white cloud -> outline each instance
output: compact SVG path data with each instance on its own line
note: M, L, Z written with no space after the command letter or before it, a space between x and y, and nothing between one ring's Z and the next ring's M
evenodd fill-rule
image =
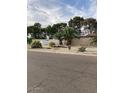
M43 25L41 26L46 26L50 24L53 24L59 22L60 18L61 14L60 16L59 10L60 12L60 7L55 7L54 5L48 6L52 8L50 8L46 7L41 5L42 6L37 5L36 7L36 4L32 5L32 4L33 3L36 1L31 1L33 2L31 3L30 1L31 5L30 3L28 6L28 25L33 25L35 22L39 22Z
M68 4L64 4L59 0L46 0L48 1L44 0L29 0L28 3L28 15L27 13L28 17L28 25L32 25L36 22L40 22L42 25L44 27L48 25L51 25L55 23L61 22L65 22L69 21L69 19L75 16L91 17L95 17L96 19L96 0L90 0L91 4L90 2L90 7L87 9L85 9L82 5L82 8L80 9L78 9L74 6L72 6Z

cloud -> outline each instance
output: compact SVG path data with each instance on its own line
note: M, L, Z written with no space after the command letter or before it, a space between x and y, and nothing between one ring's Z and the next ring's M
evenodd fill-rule
M77 3L76 3L72 5L70 3L66 3L63 1L62 3L62 0L28 0L28 11L27 15L28 19L27 25L32 25L36 22L40 22L44 28L45 27L48 25L51 25L55 23L62 22L68 22L70 18L74 17L75 16L81 16L85 18L89 17L93 17L96 18L96 0L89 0L89 3L86 8L84 4L83 6L83 2L79 7L79 5L78 1L83 1L81 0L77 0Z
M31 25L36 22L39 22L44 26L51 24L53 24L59 21L60 17L59 19L60 15L59 10L60 10L59 6L56 6L55 8L54 4L56 4L52 2L53 4L49 4L48 2L48 4L43 0L40 1L36 0L37 1L33 1L29 2L28 7L28 22L29 24L27 25Z

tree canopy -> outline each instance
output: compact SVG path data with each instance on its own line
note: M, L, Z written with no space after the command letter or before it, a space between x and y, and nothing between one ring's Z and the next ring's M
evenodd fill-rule
M77 38L79 34L78 32L74 30L74 28L68 26L64 28L63 31L63 36L66 41L67 41L67 45L71 45L72 40L73 38Z
M68 33L71 29L71 32L73 27L73 30L79 32L80 34L80 30L82 26L87 26L87 29L91 30L89 31L93 31L97 32L97 20L93 18L88 18L84 19L84 18L79 16L75 16L75 17L71 19L66 23L58 23L51 25L46 26L48 27L42 28L42 25L39 23L33 23L35 24L31 26L27 26L27 34L30 34L28 33L32 34L32 37L37 39L40 38L38 39L46 38L46 35L50 36L52 39L56 34L56 37L60 38L61 34L61 33L58 32L62 32L63 34L63 31L64 27L66 31L67 28L69 30Z

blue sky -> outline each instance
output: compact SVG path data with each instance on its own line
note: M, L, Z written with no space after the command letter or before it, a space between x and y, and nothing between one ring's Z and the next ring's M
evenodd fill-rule
M80 16L86 18L91 17L96 18L96 2L97 4L96 0L28 0L28 10L27 15L28 21L28 25L32 25L36 22L38 22L42 24L42 27L47 27L45 26L50 25L61 22L67 22L72 18L75 16Z

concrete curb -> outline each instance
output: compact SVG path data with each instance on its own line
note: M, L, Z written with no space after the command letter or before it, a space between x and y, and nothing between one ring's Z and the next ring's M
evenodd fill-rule
M93 53L88 53L86 52L82 53L78 53L68 52L63 52L53 51L55 52L51 51L45 51L33 49L28 49L27 51L40 52L47 53L51 53L62 54L66 54L77 55L90 56L97 56L97 54Z

